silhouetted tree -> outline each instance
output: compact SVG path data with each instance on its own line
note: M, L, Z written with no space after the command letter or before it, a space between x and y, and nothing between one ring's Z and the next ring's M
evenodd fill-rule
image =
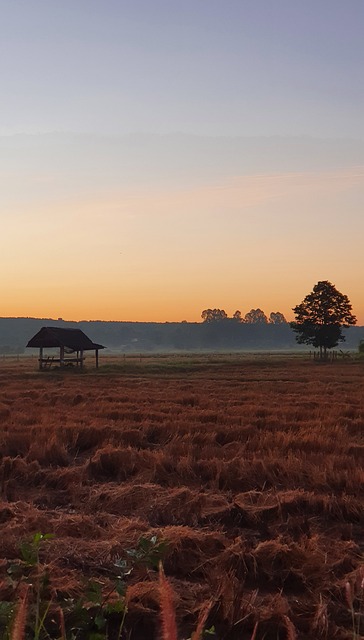
M201 315L202 321L208 323L215 322L219 322L228 318L227 314L226 314L225 310L217 309L207 309L202 311Z
M268 323L268 321L267 317L263 311L259 308L257 309L252 309L247 313L245 314L243 322L247 323L248 324L264 324Z
M238 322L242 322L242 318L241 313L238 309L237 311L235 311L232 317L233 319L234 320Z
M269 323L274 324L283 324L287 322L284 315L282 313L278 312L271 312L269 318Z
M342 332L342 328L356 324L356 317L351 313L352 307L347 296L339 292L334 285L327 281L320 281L313 287L313 291L305 297L302 303L293 308L295 314L296 320L290 324L296 335L297 342L301 344L307 344L320 349L320 356L326 358L327 350L338 345L338 343L346 339Z

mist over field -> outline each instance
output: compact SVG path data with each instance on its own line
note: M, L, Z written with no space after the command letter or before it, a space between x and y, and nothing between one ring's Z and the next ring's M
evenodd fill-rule
M278 324L252 324L236 323L231 320L220 323L163 323L82 321L76 322L50 319L22 318L0 318L0 354L23 353L29 355L38 351L24 348L30 338L44 326L80 329L94 341L104 345L110 352L131 353L218 351L306 351L313 348L297 344L294 334L288 323ZM358 326L342 330L346 340L338 345L337 351L357 351L360 341L364 339L364 327Z

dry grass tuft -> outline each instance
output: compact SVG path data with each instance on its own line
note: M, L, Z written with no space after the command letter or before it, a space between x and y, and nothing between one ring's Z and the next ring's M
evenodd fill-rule
M61 640L66 640L66 635L65 620L63 611L61 607L58 608L59 624L61 634L60 639Z
M165 576L162 565L160 562L159 571L160 606L161 614L161 618L162 634L163 640L177 640L177 630L174 599L174 594L171 586Z
M18 606L13 625L13 628L11 634L11 640L25 640L25 631L27 615L28 597L29 585L26 585L23 595Z
M202 606L199 616L197 624L196 630L192 633L191 640L201 640L202 638L207 619L211 609L214 603L214 600L210 600Z
M288 616L284 616L284 620L286 628L287 634L287 640L297 640L297 637L296 630L292 622Z

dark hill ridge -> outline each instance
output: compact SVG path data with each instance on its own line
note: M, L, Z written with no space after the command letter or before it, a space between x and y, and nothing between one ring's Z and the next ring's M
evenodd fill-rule
M93 341L104 345L110 350L124 352L202 351L231 350L291 350L304 349L295 342L295 335L288 324L277 325L267 324L242 324L229 320L218 323L208 323L168 322L164 323L148 322L83 321L77 322L39 318L0 318L0 353L23 353L28 342L43 326L80 329ZM364 340L364 327L351 327L345 331L346 340L339 348L346 350L357 350L360 340Z

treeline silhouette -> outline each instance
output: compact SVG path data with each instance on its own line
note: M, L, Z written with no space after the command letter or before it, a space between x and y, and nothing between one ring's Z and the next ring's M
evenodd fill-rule
M242 315L240 310L235 311L231 319L223 309L209 309L202 310L201 317L204 322L220 322L226 320L232 320L236 322L251 324L283 324L287 322L284 316L281 312L271 312L268 318L264 312L260 308L252 309L243 316Z
M28 340L43 326L54 326L82 329L93 341L103 344L111 350L126 353L181 351L199 351L288 350L307 349L307 347L297 345L294 334L288 322L275 323L271 322L253 322L239 321L233 318L225 318L220 321L206 321L197 323L183 322L160 323L148 322L119 322L91 321L69 322L61 320L29 318L0 318L0 353L5 354L23 353ZM364 340L364 327L351 327L344 330L346 341L342 349L357 349L360 340Z

